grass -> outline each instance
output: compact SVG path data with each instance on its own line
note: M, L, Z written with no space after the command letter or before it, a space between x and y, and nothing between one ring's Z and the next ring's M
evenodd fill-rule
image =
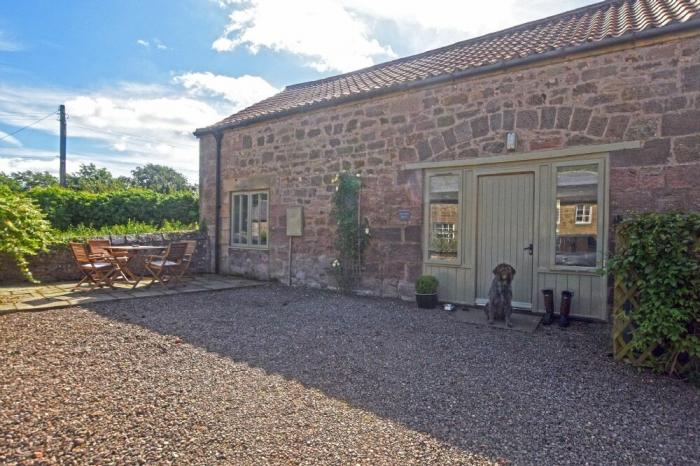
M92 237L99 237L111 235L123 235L132 234L180 232L198 230L198 225L196 222L188 224L177 221L167 221L162 225L158 225L141 222L130 221L126 224L105 226L98 228L82 225L73 226L67 230L62 231L56 230L54 234L56 243L65 243L74 240L79 240Z

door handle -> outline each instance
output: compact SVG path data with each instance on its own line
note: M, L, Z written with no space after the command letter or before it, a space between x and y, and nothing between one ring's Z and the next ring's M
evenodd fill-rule
M523 251L528 251L529 255L531 255L532 256L534 252L534 248L532 243L530 243L528 247L524 248Z

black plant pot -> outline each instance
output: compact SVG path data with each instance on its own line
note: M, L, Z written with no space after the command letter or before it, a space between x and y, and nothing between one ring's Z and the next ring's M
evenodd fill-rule
M419 308L428 309L432 309L436 307L438 303L438 297L437 293L431 294L420 294L416 293L416 301Z

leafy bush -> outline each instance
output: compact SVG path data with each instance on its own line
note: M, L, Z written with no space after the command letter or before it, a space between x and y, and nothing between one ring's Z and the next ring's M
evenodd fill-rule
M13 257L24 276L32 282L36 282L28 268L27 256L33 255L40 251L45 250L52 240L51 229L50 225L42 213L32 201L19 193L13 192L5 186L0 185L0 252L6 253Z
M700 359L700 213L645 213L633 217L623 222L619 230L619 241L615 255L610 262L609 268L628 288L638 290L639 305L630 316L636 327L632 337L633 349L644 351L659 344L665 349L664 353L656 358L656 370L672 373L678 371L678 357Z
M69 228L68 230L56 232L55 239L55 243L66 243L72 241L96 237L104 237L110 235L123 235L149 233L162 232L160 233L192 231L198 229L198 223L191 223L187 224L182 222L165 220L161 226L157 225L131 221L121 225L111 225L98 228L82 225Z
M190 224L198 221L198 200L195 192L182 192L166 195L147 190L135 189L97 193L78 191L56 187L31 189L27 194L36 201L55 229L66 230L72 226L81 225L100 228L104 226L126 224L131 221L162 226L166 220Z
M439 282L437 278L431 275L423 275L418 278L415 285L415 289L417 294L433 294L437 293Z

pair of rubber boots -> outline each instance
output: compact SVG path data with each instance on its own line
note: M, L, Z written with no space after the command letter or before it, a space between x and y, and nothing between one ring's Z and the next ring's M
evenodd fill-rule
M574 293L568 290L562 291L562 292L559 316L559 327L567 327L569 324L569 318L571 307L572 298ZM554 290L550 289L544 289L542 291L544 299L545 309L545 314L543 318L543 325L550 325L553 323L554 315Z

